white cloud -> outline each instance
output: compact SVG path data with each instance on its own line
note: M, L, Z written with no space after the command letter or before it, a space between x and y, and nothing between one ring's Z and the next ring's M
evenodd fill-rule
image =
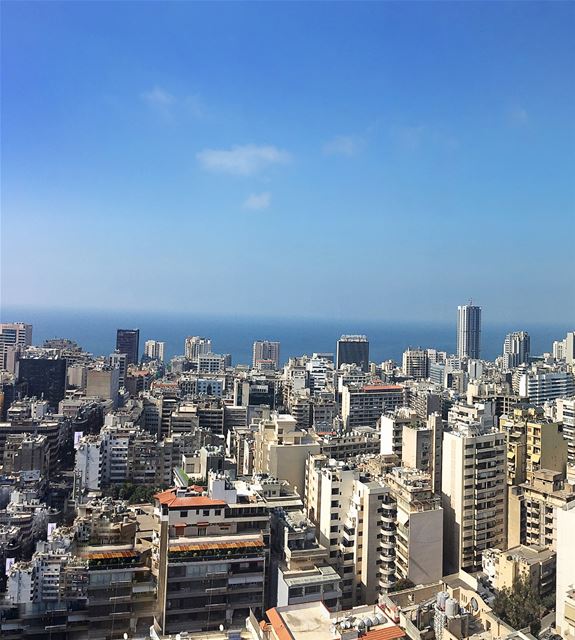
M141 93L141 97L150 107L164 109L172 105L176 102L176 97L160 87L156 86L152 90Z
M205 109L198 95L177 96L159 86L155 86L151 90L141 93L140 97L148 106L151 109L168 121L174 121L177 116L183 116L187 114L195 118L203 118L205 114Z
M513 108L508 111L508 117L511 124L515 126L526 126L529 122L529 115L527 111L522 107L518 106Z
M325 144L322 151L327 155L339 155L352 156L361 151L365 144L363 139L356 136L338 136Z
M284 164L290 161L291 157L289 153L274 146L261 146L251 144L240 146L234 146L228 150L206 149L196 154L196 158L204 168L211 171L246 176L253 175L272 165L279 164Z
M250 194L243 204L243 208L255 211L258 211L266 209L270 206L271 202L271 192L264 192L259 194Z

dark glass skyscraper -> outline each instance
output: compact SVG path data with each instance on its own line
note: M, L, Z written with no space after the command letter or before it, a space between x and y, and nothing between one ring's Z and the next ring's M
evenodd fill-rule
M19 382L24 384L24 392L30 397L42 398L47 400L52 409L57 410L59 402L64 398L66 386L66 360L62 359L36 358L28 358L18 361L18 376Z
M116 350L120 353L126 354L127 358L127 364L138 364L139 348L139 329L118 329L117 331Z
M338 369L343 364L355 364L364 371L368 371L369 361L369 342L366 336L362 335L344 335L337 341L337 350L336 365Z
M481 319L481 308L470 304L468 305L462 305L458 306L457 336L457 354L459 358L468 357L474 359L478 359L480 355Z

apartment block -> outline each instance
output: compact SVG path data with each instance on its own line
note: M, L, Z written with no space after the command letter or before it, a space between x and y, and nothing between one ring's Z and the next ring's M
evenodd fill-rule
M481 553L489 547L504 548L506 541L507 511L506 488L506 449L504 433L477 425L456 424L451 426L451 431L444 432L442 479L442 504L444 511L444 573L449 574L460 570L471 571L481 570Z
M247 499L238 492L226 477L210 475L207 496L190 489L173 489L157 494L155 500L152 548L152 570L158 581L158 601L154 624L158 634L216 630L223 624L225 628L243 626L251 611L261 617L264 611L266 567L268 558L269 512L261 501Z
M359 387L351 386L344 386L342 390L342 417L345 427L349 429L361 426L376 426L382 414L392 412L405 404L405 396L406 392L403 386L397 385L373 384Z

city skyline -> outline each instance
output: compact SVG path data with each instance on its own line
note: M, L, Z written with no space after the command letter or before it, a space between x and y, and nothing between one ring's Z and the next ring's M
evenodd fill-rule
M575 46L571 37L575 8L569 3L456 3L252 4L144 4L134 13L131 3L6 3L3 8L2 306L75 307L145 310L154 291L154 309L220 314L291 315L397 320L424 316L431 321L450 321L453 307L473 296L495 321L547 320L549 307L561 322L575 317L575 291L570 242L574 229L573 149L573 86L563 80L572 75ZM542 219L552 224L554 277L546 278L539 260L528 260L524 247L541 239ZM23 227L33 231L26 240L26 260L16 239ZM209 260L216 242L219 260ZM180 296L191 286L194 296Z

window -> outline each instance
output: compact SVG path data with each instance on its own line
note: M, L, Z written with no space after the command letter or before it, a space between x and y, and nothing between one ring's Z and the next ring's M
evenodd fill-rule
M180 511L180 517L185 518L188 516L188 511L186 510L182 511Z
M203 516L208 516L210 515L210 511L206 509L204 509L203 512Z

